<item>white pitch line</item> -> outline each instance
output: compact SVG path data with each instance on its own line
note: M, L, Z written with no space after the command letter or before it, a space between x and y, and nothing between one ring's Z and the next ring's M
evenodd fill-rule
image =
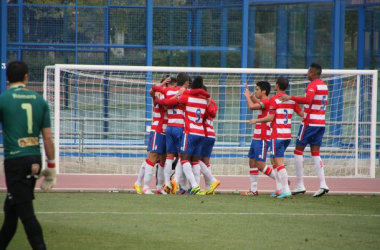
M265 215L288 216L329 216L336 217L340 216L345 217L380 217L380 214L367 215L361 214L329 214L297 213L266 213L244 212L234 212L230 213L226 212L178 212L174 213L168 212L55 212L44 211L35 213L40 214L95 214L101 214L124 215L171 215L169 216L178 215L241 215L239 216L246 215Z

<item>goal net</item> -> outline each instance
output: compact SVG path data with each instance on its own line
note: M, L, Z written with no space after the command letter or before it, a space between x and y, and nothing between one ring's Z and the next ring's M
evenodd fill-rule
M255 69L148 67L81 65L57 65L45 67L44 94L51 108L56 149L60 173L136 174L142 162L146 157L146 150L152 117L152 101L149 95L150 88L168 76L176 77L178 73L184 72L193 77L201 74L209 92L219 107L218 113L214 123L217 138L211 161L215 175L247 175L248 161L247 156L254 128L247 122L257 115L257 111L248 110L243 92L246 81L252 93L256 82L263 80L268 81L272 84L271 96L275 95L274 82L279 75L286 76L290 81L288 93L292 95L303 96L307 85L306 69ZM374 177L376 154L376 127L377 71L343 70L323 70L322 79L329 87L328 105L326 115L326 130L321 151L321 156L324 162L326 176L355 177ZM295 175L293 153L301 118L297 116L292 120L292 141L286 152L285 162L289 175ZM305 149L305 176L314 176L315 172L309 149Z

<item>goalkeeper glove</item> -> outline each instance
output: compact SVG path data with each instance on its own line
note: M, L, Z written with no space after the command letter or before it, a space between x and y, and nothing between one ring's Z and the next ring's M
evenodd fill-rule
M47 163L47 168L46 168L41 172L41 176L40 177L44 176L44 179L40 187L43 191L48 192L56 185L56 179L57 179L56 175L55 162L54 160L48 160Z

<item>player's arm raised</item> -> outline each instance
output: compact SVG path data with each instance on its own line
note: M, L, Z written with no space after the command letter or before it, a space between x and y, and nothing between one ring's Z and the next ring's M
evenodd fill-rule
M306 93L306 95L305 97L293 96L283 95L279 97L280 100L285 101L292 100L300 104L307 104L311 105L313 99L315 95L316 90L313 88L309 88Z
M251 92L250 92L248 88L246 88L244 92L244 96L246 97L247 105L250 110L258 110L262 109L262 107L258 101L258 103L254 103L251 98L253 96Z
M168 83L169 83L171 78L169 77L167 78L160 83L159 83L152 87L153 92L158 92L162 93L164 89L164 86Z

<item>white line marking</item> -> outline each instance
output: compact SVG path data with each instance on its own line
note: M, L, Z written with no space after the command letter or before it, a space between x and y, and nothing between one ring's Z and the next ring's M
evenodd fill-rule
M265 215L274 216L272 215L281 216L329 216L336 217L340 216L345 217L380 217L380 214L372 214L374 215L369 214L365 215L366 214L323 214L301 213L265 213L243 212L230 213L226 212L182 212L184 213L178 212L174 213L170 212L61 212L52 212L46 211L44 212L35 212L38 214L92 214L90 215L97 214L102 214L125 215L171 215L169 216L178 215Z

